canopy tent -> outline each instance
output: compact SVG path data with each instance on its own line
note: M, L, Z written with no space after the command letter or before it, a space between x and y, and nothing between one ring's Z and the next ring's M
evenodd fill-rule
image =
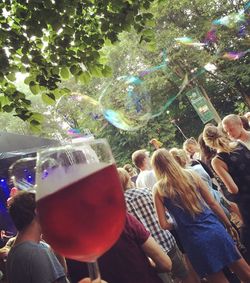
M4 132L0 132L0 221L0 230L2 229L13 230L11 223L6 210L6 201L9 196L9 181L8 170L11 164L17 160L24 157L36 156L36 153L39 149L58 145L61 143L56 140L48 139L34 136L30 136L11 133Z
M20 151L20 153L24 152L25 153L34 151L31 149L45 147L53 145L58 145L60 141L49 139L33 136L22 135L13 133L1 132L0 133L0 158L2 159L10 156L11 157L18 154Z

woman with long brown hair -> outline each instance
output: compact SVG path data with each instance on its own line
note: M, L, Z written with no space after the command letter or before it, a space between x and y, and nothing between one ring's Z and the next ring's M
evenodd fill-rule
M156 210L160 224L163 229L171 229L172 225L166 217L166 209L173 216L177 224L177 231L186 252L194 268L201 278L206 277L210 283L224 283L228 282L221 270L228 265L243 282L250 282L250 269L246 262L240 255L236 248L232 238L228 235L226 228L231 235L235 235L234 231L228 219L223 211L211 195L208 190L204 182L194 173L186 169L181 168L171 155L166 149L159 149L152 155L152 165L158 180L154 188L154 199ZM225 227L220 223L224 223Z

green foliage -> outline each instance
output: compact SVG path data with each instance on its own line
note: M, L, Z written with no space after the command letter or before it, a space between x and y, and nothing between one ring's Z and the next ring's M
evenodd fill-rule
M149 122L148 125L142 128L135 132L131 132L119 131L114 127L110 125L103 131L96 136L99 137L105 137L111 145L112 151L118 166L122 166L127 163L131 163L131 157L132 153L136 150L145 148L150 151L154 150L153 149L149 142L152 138L156 138L163 142L165 147L169 148L174 147L179 145L174 141L176 128L174 126L171 122L171 118L168 114L164 114L160 119L158 118Z
M115 43L118 39L118 34L125 30L129 30L132 25L141 36L143 41L153 40L153 33L150 29L152 25L151 20L153 16L146 11L153 0L131 1L119 1L107 0L103 1L91 0L84 1L68 0L21 1L17 0L0 2L0 93L8 99L2 107L0 111L11 112L23 120L38 121L29 119L33 116L30 106L30 99L26 98L26 93L19 94L14 84L16 71L29 74L24 83L29 85L30 90L33 95L40 94L44 102L50 105L54 103L58 94L59 82L69 79L72 74L77 82L84 84L89 83L91 77L105 77L111 75L111 70L102 60L100 49L108 42Z
M60 75L63 80L66 80L70 78L70 72L68 67L63 67L60 72Z
M235 112L240 115L244 115L245 113L249 111L249 108L246 106L247 105L241 102L236 102L235 105Z

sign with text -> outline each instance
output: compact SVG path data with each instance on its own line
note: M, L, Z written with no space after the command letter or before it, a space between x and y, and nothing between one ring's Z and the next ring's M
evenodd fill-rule
M204 124L214 119L214 115L211 109L210 108L208 103L204 96L202 94L198 87L196 87L186 93L187 96L192 105L199 116L203 123Z

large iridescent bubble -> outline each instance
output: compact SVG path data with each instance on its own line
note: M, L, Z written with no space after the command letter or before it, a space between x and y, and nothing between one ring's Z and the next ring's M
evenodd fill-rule
M99 101L104 117L113 125L118 128L122 130L130 131L134 131L146 125L151 117L151 100L150 95L147 90L144 82L140 77L134 76L121 76L114 80L109 83L104 90L100 96Z
M126 76L120 77L116 80L110 83L103 92L99 99L103 114L107 121L119 129L127 131L135 131L146 125L150 119L157 117L164 113L167 109L183 91L188 84L188 76L186 75L182 78L178 78L175 86L170 93L166 93L165 83L161 88L158 84L157 90L153 89L157 82L156 83L154 76L145 76L144 77L132 76ZM171 75L169 69L162 74L162 80L167 81L166 79L167 75ZM152 68L148 70L140 73L141 74L153 74ZM151 84L151 90L149 87Z

